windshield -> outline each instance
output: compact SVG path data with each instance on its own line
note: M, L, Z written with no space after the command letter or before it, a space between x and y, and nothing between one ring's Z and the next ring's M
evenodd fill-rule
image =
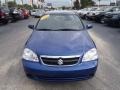
M109 11L113 8L111 7L107 7L103 10L105 11Z
M89 11L94 11L98 8L93 8Z
M79 30L83 29L83 25L80 19L77 15L67 14L53 14L49 15L43 15L45 16L41 17L40 22L39 20L37 27L36 25L36 30L65 30L69 31L70 30Z
M101 7L99 8L98 8L94 11L104 11L105 9L105 7Z

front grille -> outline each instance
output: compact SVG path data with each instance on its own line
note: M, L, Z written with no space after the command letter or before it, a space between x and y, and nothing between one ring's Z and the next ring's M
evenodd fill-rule
M42 62L47 65L72 65L77 64L80 58L81 57L70 57L66 58L62 57L58 57L54 58L50 57L41 57Z

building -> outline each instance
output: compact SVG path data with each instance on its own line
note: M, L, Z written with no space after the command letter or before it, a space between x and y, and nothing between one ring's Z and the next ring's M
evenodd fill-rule
M120 0L117 0L116 2L119 7L120 5Z
M46 4L47 8L52 8L52 3L46 3L47 5Z
M0 8L1 6L1 0L0 1Z
M38 0L38 7L42 9L44 8L44 2L45 4L44 0Z

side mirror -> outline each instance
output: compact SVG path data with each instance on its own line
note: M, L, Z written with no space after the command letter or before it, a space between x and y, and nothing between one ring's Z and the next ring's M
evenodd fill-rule
M28 25L28 28L33 29L34 29L34 25Z
M89 29L93 28L93 25L89 24L85 26L87 27L85 28Z

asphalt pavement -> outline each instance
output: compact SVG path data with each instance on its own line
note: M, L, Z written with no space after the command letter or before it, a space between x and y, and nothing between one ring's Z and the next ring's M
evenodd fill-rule
M88 21L83 21L86 23L92 23L94 27L93 30L89 30L89 32L91 36L95 42L98 49L99 55L100 61L99 59L99 64L98 69L94 78L88 80L75 82L66 82L62 83L54 82L46 82L33 80L26 77L22 66L21 58L24 46L25 43L28 38L32 32L33 31L29 29L26 27L30 24L33 24L37 22L37 19L34 19L30 18L30 19L8 24L9 25L0 26L0 90L120 90L120 28L115 28L109 27L105 25L100 24Z

